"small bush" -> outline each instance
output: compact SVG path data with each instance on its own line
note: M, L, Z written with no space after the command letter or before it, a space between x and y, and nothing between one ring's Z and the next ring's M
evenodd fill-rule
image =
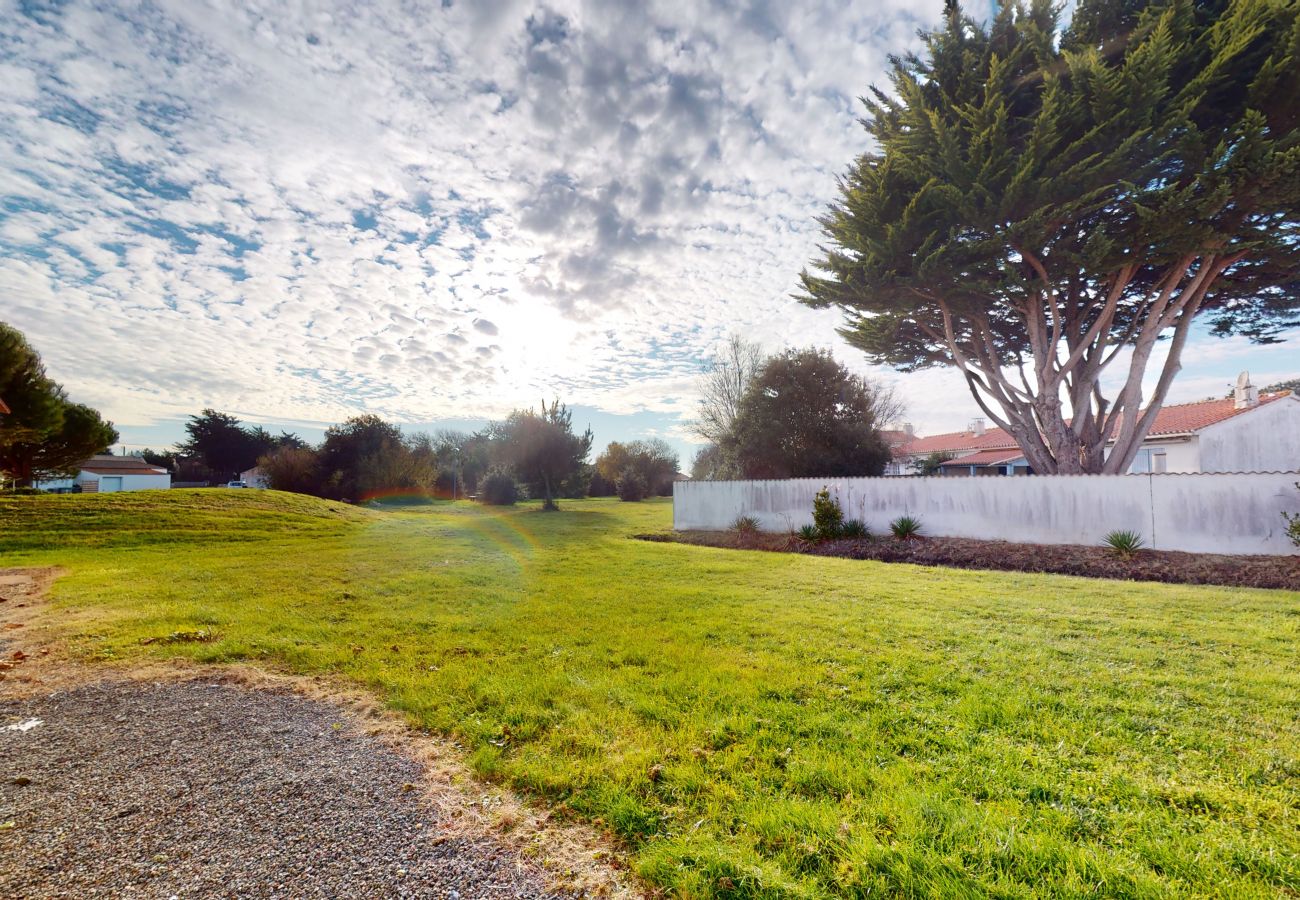
M814 542L820 539L817 528L813 525L804 525L798 530L798 535L803 541Z
M732 522L731 529L742 535L750 535L757 534L760 530L759 522L755 517L746 515L740 515Z
M847 538L868 538L871 536L869 528L863 521L855 519L850 519L844 521L841 527L841 536Z
M910 515L904 515L893 521L890 525L890 529L894 537L900 540L909 540L921 536L922 526L920 520Z
M824 487L814 496L813 520L818 536L823 539L833 539L840 536L843 524L843 512L838 499L831 496L828 488Z
M1107 534L1103 540L1104 545L1108 547L1116 557L1125 559L1130 558L1145 545L1143 539L1137 532L1129 530L1116 530Z
M644 477L634 469L628 468L621 473L617 482L617 490L619 498L624 501L641 501L649 494L649 487Z
M498 469L487 474L480 486L480 498L483 503L490 505L514 505L519 498L519 490L515 479L507 472Z
M1300 547L1300 513L1294 514L1289 514L1283 511L1282 515L1288 524L1287 531L1287 535L1291 541L1295 546ZM1295 487L1300 488L1300 482L1298 482Z

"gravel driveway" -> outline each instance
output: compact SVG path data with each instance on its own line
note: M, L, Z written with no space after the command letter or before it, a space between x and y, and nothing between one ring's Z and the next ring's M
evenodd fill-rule
M0 896L17 898L56 897L402 897L481 898L550 896L539 873L490 838L438 840L437 813L419 798L420 766L373 738L357 736L342 725L339 711L325 704L288 694L197 681L159 684L105 682L25 700L0 700Z

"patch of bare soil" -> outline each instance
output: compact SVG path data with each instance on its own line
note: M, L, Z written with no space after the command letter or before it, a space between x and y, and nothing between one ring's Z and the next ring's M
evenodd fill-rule
M0 748L7 761L0 784L0 895L27 897L210 894L223 885L240 896L345 896L350 885L371 896L535 897L547 895L634 897L644 893L597 830L554 818L547 810L472 776L455 741L415 729L371 695L335 678L294 676L245 665L199 666L175 659L124 665L78 663L58 640L57 612L42 600L58 569L0 569L0 738L29 748ZM147 815L100 807L114 797L128 810L141 795L153 798ZM241 768L230 769L232 747L243 753ZM95 804L79 795L93 782ZM122 766L122 759L137 756L141 765Z
M973 569L1060 574L1111 579L1258 588L1300 590L1300 556L1235 556L1141 549L1130 558L1121 558L1105 547L1030 544L943 537L925 537L909 540L878 538L810 542L788 534L742 534L732 531L694 531L637 535L642 539L733 549L747 549Z

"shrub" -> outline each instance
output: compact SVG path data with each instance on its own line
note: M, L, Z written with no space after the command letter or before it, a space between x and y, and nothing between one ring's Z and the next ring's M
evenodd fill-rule
M893 521L890 525L890 529L894 537L900 540L909 540L921 536L922 526L920 520L910 515L904 515Z
M624 501L640 501L648 495L649 489L646 479L637 471L631 468L625 468L617 480L617 489L619 498Z
M812 542L819 540L819 535L817 529L814 525L804 525L799 530L798 534L801 539L805 541Z
M1283 511L1282 515L1288 524L1287 531L1287 535L1291 541L1295 546L1300 547L1300 513L1294 514L1289 514ZM1300 482L1298 482L1295 487L1300 488Z
M841 536L847 538L868 538L871 536L869 528L863 521L855 519L849 519L844 521L841 527Z
M813 513L813 518L818 537L825 539L832 539L840 536L843 525L843 513L838 499L831 496L828 488L825 487L814 496Z
M513 505L519 498L519 492L517 484L513 476L509 472L497 469L488 473L480 485L480 498L483 503L491 505Z
M757 534L760 530L759 522L755 517L746 515L738 515L732 524L731 529L742 535L750 535Z
M1103 540L1104 545L1108 547L1115 556L1124 559L1130 558L1145 545L1141 535L1131 530L1116 530L1107 534Z

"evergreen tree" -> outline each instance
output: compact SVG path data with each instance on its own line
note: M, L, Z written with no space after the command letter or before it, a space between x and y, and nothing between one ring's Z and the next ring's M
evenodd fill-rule
M844 311L843 336L875 361L908 371L933 366L958 367L984 413L1013 435L1036 472L1126 472L1169 390L1194 321L1204 320L1214 333L1271 342L1300 318L1300 4L1275 0L1080 0L1069 29L1059 34L1059 5L1005 3L987 28L975 23L950 2L944 28L924 36L926 52L893 59L891 93L873 89L864 123L876 147L862 156L842 181L840 200L822 221L830 243L803 280L805 304ZM1159 340L1168 341L1149 397L1143 397L1142 383ZM1123 368L1115 397L1107 397L1100 384L1110 368Z
M245 428L235 416L205 408L200 415L191 416L185 428L189 438L176 446L180 455L195 457L221 480L227 480L256 465L258 459L275 447L275 439L262 427Z
M892 456L878 429L901 412L891 391L847 371L827 352L810 349L789 351L767 360L741 399L728 441L729 449L745 478L777 478L880 475Z
M88 458L107 449L118 437L116 430L90 407L69 402L62 387L47 376L38 354L19 331L0 321L0 397L11 411L7 414L0 413L0 472L21 486L31 486L35 481L75 475Z
M530 494L544 497L544 510L556 510L555 496L582 496L587 485L574 483L590 475L586 460L594 438L589 428L582 436L573 433L571 411L557 400L548 406L543 402L540 412L516 411L497 430L496 438L506 461L530 487Z

